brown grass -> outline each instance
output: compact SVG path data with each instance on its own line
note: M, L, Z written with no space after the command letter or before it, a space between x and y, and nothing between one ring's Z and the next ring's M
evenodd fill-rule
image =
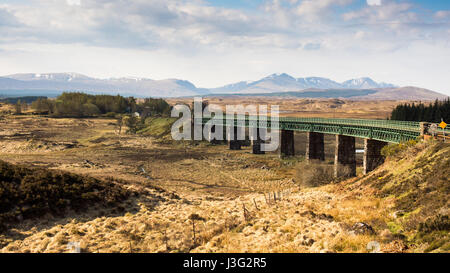
M244 147L242 151L229 151L225 145L217 145L182 143L168 144L155 142L153 137L123 134L119 142L112 119L56 119L26 116L8 116L0 122L3 130L0 134L0 155L5 161L33 166L66 171L101 178L112 176L121 180L121 187L138 193L113 209L88 210L82 213L72 213L60 218L47 215L37 220L26 220L0 237L0 252L67 252L67 242L79 242L83 252L331 252L367 252L367 242L378 241L383 248L399 252L406 250L398 246L414 237L402 220L393 216L401 196L408 192L393 190L403 181L437 167L445 169L444 165L427 165L429 157L417 160L414 154L421 151L411 151L401 160L390 160L370 175L320 187L299 189L297 185L296 165L301 163L303 150L299 151L299 157L288 160L280 160L275 152L263 156L251 154L250 147ZM367 223L374 228L376 235L355 235L350 227L357 222ZM36 142L60 145L67 142L79 144L58 149L43 149L27 144L31 139ZM416 247L409 245L408 251L423 251L436 241L437 232L432 238L423 238ZM188 217L195 213L206 219L195 223L197 244L193 244L192 223ZM412 219L418 215L433 215L433 210L415 211L415 207L404 219ZM298 133L296 146L303 147L305 137ZM430 251L441 251L447 247L445 242L436 248ZM392 194L382 196L377 193L393 189ZM438 150L435 159L446 158ZM333 143L331 138L326 141L330 148ZM408 238L399 237L399 229ZM331 151L326 162L333 160ZM417 224L426 219L419 218Z

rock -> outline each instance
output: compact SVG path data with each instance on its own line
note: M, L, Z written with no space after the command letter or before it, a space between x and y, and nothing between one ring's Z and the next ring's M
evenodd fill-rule
M330 222L332 222L334 220L333 216L326 214L320 214L319 217L319 219L326 220Z
M305 245L310 246L312 246L314 244L315 240L314 240L310 238L311 239L309 239L305 241Z
M373 228L369 225L365 223L361 222L358 222L353 225L351 229L356 235L365 235L363 234L371 235L375 234L375 232Z
M305 211L300 214L301 216L306 217L313 218L311 219L317 218L321 220L325 220L331 222L334 220L333 216L326 214L317 214L310 210L309 211Z
M393 213L393 217L397 219L398 218L403 217L405 213L403 210L398 210L400 211L396 211Z
M309 210L310 211L305 211L300 214L300 215L304 217L308 217L309 216L311 218L315 218L317 216L313 211Z
M315 240L311 238L309 238L305 235L304 237L303 235L303 239L301 243L301 244L307 246L312 246L314 244Z

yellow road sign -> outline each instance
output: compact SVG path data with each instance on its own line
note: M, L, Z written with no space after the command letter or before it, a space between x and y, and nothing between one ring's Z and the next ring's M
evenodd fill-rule
M444 129L448 126L447 125L443 120L439 125L439 128L440 126L443 130Z

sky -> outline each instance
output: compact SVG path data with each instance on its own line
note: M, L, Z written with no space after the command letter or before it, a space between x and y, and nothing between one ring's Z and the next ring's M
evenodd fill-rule
M198 87L210 88L241 81L257 80L273 73L287 73L295 77L318 76L340 81L361 77L370 77L377 81L391 83L402 86L418 86L450 95L450 0L214 0L4 0L0 0L0 75L19 73L39 73L76 72L99 78L122 77L143 77L157 80L171 78L189 80Z

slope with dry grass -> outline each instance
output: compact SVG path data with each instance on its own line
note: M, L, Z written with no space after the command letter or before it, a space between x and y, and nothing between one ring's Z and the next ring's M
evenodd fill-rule
M0 137L0 148L4 145L9 149L0 149L1 155L5 161L25 164L90 176L101 180L113 174L117 181L117 186L133 192L132 196L107 209L101 208L69 213L63 216L45 215L36 219L25 220L0 235L1 252L66 252L68 242L79 242L83 252L368 252L367 245L375 240L384 252L448 251L448 179L444 174L448 171L449 145L434 143L420 143L391 156L386 163L371 174L329 184L324 181L309 180L315 183L302 183L301 178L311 178L311 172L299 176L297 169L307 169L302 157L282 161L276 154L252 155L250 147L243 147L243 151L229 151L226 146L203 143L162 143L143 135L124 135L119 139L111 119L51 119L35 117L7 118L1 125L6 129L5 137ZM79 145L44 152L37 147L29 146L18 154L8 145L12 138L19 143L26 143L28 136L17 133L24 125L29 126L23 133L31 133L34 141L73 142Z
M449 199L450 193L450 182L448 176L450 168L450 145L445 143L425 142L420 143L398 150L398 153L387 158L387 162L369 175L356 179L349 180L329 188L330 191L339 194L341 200L330 212L344 222L349 223L360 220L370 223L382 236L383 241L396 240L411 251L424 252L450 252L450 223L449 219L450 205Z
M67 210L81 211L94 206L113 206L129 197L129 192L114 183L112 178L108 181L99 180L91 177L78 175L60 171L48 170L42 168L32 169L22 166L15 165L4 162L0 160L0 231L5 231L9 225L27 219L37 218L48 213L55 215L64 215Z

